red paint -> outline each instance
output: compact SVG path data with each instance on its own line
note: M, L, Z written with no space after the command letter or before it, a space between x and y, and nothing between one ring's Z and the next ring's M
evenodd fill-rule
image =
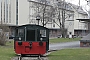
M46 42L43 42L43 46L39 46L39 42L32 42L32 48L30 48L30 43L28 42L22 42L22 45L18 45L18 41L16 41L15 44L15 52L18 54L41 54L42 55L46 53Z

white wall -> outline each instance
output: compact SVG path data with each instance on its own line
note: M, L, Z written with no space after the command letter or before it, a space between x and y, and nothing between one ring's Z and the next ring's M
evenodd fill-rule
M27 0L18 0L18 25L21 25L29 23L28 16L29 18L29 4ZM16 25L16 0L11 0L11 23L8 24L12 24Z
M20 25L29 23L29 2L26 0L18 0L18 25Z
M1 7L2 11L2 21L4 21L4 0L2 0L2 9Z
M15 26L15 16L14 18L15 11L15 7L14 3L15 5L15 0L0 0L0 10L1 8L0 13L0 22L1 20L1 10L2 12L2 22L5 24L14 24ZM2 3L2 9L1 6L1 1ZM9 9L10 5L12 5L11 8L10 7ZM8 6L8 10L7 8ZM12 13L12 17L11 15ZM11 4L11 2L12 2L12 3ZM12 11L11 12L11 10L12 10ZM4 21L4 19L5 19L5 20Z
M75 12L74 21L74 29L79 30L77 29L82 30L87 30L89 28L87 27L85 28L86 23L82 23L83 21L82 22L78 20L75 19L83 19L88 18L88 15L86 15Z
M17 25L16 24L16 0L11 0L11 24Z
M2 13L0 12L2 15L2 22L5 23L6 23L7 17L6 16L7 12L6 8L7 10L6 6L6 2L7 4L6 0L1 0L2 4L2 7L0 11L2 11ZM0 6L1 8L1 4Z
M29 20L29 2L26 0L18 0L18 25L28 24L30 21ZM68 21L64 23L66 23L65 26L67 26L68 30L68 32L72 32L73 35L74 33L74 29L84 29L84 25L86 24L82 23L81 23L77 20L75 20L79 18L80 16L81 18L85 16L82 14L78 14L76 10L74 10L74 18L73 16L67 19L67 20L71 20L70 19L75 21ZM12 24L16 24L16 0L11 0L11 14L12 18L11 16L12 21L11 22ZM54 22L55 26L56 27L53 27L53 23L51 26L51 24L47 24L46 27L50 28L61 28L55 23ZM34 13L34 12L31 8L30 11L31 11L30 14ZM59 21L56 22L59 24ZM70 11L67 12L70 13ZM33 19L35 19L34 17ZM55 20L57 20L56 18ZM31 17L31 19L32 19L32 18ZM36 22L35 21L35 23L36 23ZM70 24L71 24L71 25L70 26ZM79 27L79 25L80 25L80 26ZM81 27L81 25L82 25L82 26Z

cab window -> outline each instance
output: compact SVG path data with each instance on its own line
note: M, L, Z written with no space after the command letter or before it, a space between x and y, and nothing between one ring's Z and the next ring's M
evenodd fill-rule
M40 36L42 37L46 37L46 30L40 30Z
M23 37L24 35L24 29L18 29L18 35L19 37Z

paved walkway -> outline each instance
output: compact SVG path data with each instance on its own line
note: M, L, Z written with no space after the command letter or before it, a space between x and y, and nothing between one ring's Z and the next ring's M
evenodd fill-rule
M51 44L49 46L49 50L58 50L68 48L79 48L80 44L80 42L78 41L74 41L72 42L59 43Z

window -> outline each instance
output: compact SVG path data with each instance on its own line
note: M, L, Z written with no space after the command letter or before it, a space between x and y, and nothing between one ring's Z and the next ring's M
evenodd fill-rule
M35 41L35 30L27 30L26 36L26 40L29 41Z
M19 29L18 32L18 36L20 37L24 37L24 30L23 29Z
M9 4L9 23L11 23L11 4Z
M18 15L18 7L16 10L16 14Z
M15 38L16 40L20 40L24 41L25 40L24 37L25 36L24 33L24 29L16 29L15 31ZM14 35L12 35L13 36L14 38ZM22 39L19 39L20 38Z
M55 24L53 24L53 27L55 27Z
M46 37L46 30L40 30L40 33L41 37Z
M18 0L16 0L16 25L18 25Z
M4 3L4 23L5 21L5 1Z
M1 3L1 23L2 21L2 1Z
M8 3L7 5L6 9L7 7L6 14L7 12L6 16L7 20L6 18L6 23L8 23Z

